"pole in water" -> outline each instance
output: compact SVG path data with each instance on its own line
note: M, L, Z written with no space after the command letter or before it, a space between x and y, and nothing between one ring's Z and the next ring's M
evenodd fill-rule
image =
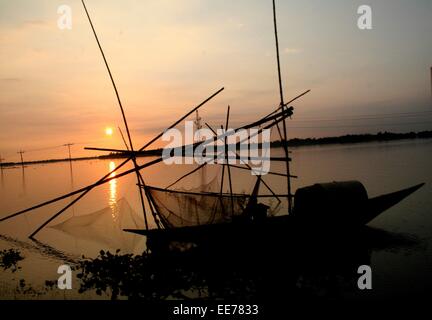
M20 154L21 162L23 168L24 166L23 154L26 152L21 150L20 151L16 153Z
M5 159L1 157L1 154L0 157L0 170L3 171L3 168L2 161L5 160Z
M71 152L71 146L75 144L72 143L68 143L62 146L68 147L69 162L70 161L72 161Z

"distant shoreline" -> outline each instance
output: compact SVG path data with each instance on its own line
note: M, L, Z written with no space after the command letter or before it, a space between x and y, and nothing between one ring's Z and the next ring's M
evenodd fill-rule
M312 138L304 138L306 139L295 138L288 140L287 145L289 147L295 147L321 145L344 144L349 144L373 142L382 142L402 140L428 139L432 138L432 131L424 131L420 132L398 133L384 132L380 132L376 134L352 134L334 137ZM54 159L31 161L24 162L23 165L42 164L59 162L74 161L95 160L118 159L126 158L129 156L119 153L111 153L107 155L89 157ZM158 156L162 154L162 149L154 149L138 153L137 157L141 157ZM8 167L21 166L22 162L6 162L1 164L2 167ZM271 142L271 148L279 148L284 146L281 140Z
M319 145L340 144L350 144L370 142L381 142L401 140L427 139L432 138L432 131L424 131L420 132L398 133L384 132L380 132L376 134L352 134L334 137L312 138L299 139L299 138L290 139L287 143L288 147ZM275 141L270 143L272 148L282 147L283 143L280 141Z

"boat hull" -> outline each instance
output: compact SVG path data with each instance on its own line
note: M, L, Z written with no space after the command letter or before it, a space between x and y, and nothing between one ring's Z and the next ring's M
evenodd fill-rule
M300 219L294 216L285 215L269 217L259 221L242 221L194 226L189 226L167 229L153 229L149 230L137 229L125 229L124 231L147 236L148 247L163 246L171 242L181 242L204 243L209 244L216 243L221 244L225 242L229 244L234 242L239 243L244 241L250 244L254 241L272 240L279 240L286 238L294 237L298 240L304 238L317 238L324 239L337 234L339 239L341 234L348 234L352 233L353 229L359 229L368 223L386 210L398 203L423 186L423 183L406 189L369 199L365 208L355 220L358 223L343 225L336 223L330 223L323 225L321 219L319 222Z

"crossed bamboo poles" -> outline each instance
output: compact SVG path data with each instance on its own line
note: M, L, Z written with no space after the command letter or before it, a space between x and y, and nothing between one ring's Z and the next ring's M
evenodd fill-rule
M44 227L81 199L89 192L96 187L109 182L114 179L118 179L127 175L146 168L161 162L168 158L161 157L118 174L114 177L110 177L112 173L117 171L130 161L138 153L146 149L161 137L164 132L161 132L137 151L130 151L124 150L127 158L115 168L94 183L74 191L44 202L23 210L17 212L0 219L0 223L20 215L45 206L67 198L71 196L79 194L79 196L47 220L28 237L34 240L34 236ZM260 134L263 130L268 129L292 115L292 108L290 109L274 113L274 112L253 123L241 127L235 130L231 131L225 133L206 140L200 143L204 145L211 143L229 136L235 134L235 131L244 129L245 130L262 125L262 124L269 123L264 127L255 132L240 142L241 143L256 135ZM216 92L167 128L167 130L174 128L182 121L209 101L222 91L223 87ZM184 146L180 146L179 148L184 148Z
M102 56L115 92L118 103L126 130L129 146L124 139L126 150L119 150L129 155L128 158L107 174L94 183L85 187L64 195L39 204L12 214L0 219L0 223L30 211L64 199L76 194L80 194L79 196L47 220L28 237L33 240L39 231L56 218L81 199L94 188L110 181L113 179L122 177L131 173L135 173L137 178L138 185L145 187L145 183L140 171L141 170L164 160L163 156L159 158L142 165L138 165L136 158L139 152L144 150L151 145L162 136L164 132L160 133L137 151L135 151L133 145L123 106L113 77L108 63L86 6L84 0L81 0L94 35ZM291 176L289 170L289 155L286 143L287 139L286 130L286 124L285 120L292 115L293 107L288 108L288 105L309 92L310 90L304 92L287 103L284 102L281 76L277 30L275 1L273 0L273 6L274 22L276 45L278 72L280 93L281 99L280 106L274 111L258 121L235 130L247 129L261 125L271 121L266 127L262 128L242 141L248 140L255 135L260 134L264 129L268 129L276 125L278 129L279 135L282 141L282 135L278 124L283 121L284 136L283 136L285 155L284 161L286 162L288 189L288 207L290 213L291 209L291 196L290 180ZM175 127L182 121L225 89L221 88L169 127L168 126L167 130ZM116 177L110 177L111 174L124 166L130 159L134 163L134 168L116 175ZM235 133L231 131L199 143L203 145L216 141L223 138L226 146L226 137ZM142 191L140 186L140 198L144 216L146 229L148 229L148 223ZM154 220L158 228L161 227L155 211L151 206L151 200L146 192L146 194ZM109 150L111 149L91 148L87 148L95 150ZM228 111L226 129L228 126L229 112ZM230 182L230 190L232 195L232 187ZM228 162L229 157L226 153L226 159ZM230 176L230 170L228 165L228 172ZM236 154L236 159L240 157Z

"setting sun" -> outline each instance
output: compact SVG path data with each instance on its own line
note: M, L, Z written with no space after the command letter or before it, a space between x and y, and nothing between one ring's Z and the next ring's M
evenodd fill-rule
M112 136L113 134L113 129L111 127L107 127L105 130L105 134L108 136Z

